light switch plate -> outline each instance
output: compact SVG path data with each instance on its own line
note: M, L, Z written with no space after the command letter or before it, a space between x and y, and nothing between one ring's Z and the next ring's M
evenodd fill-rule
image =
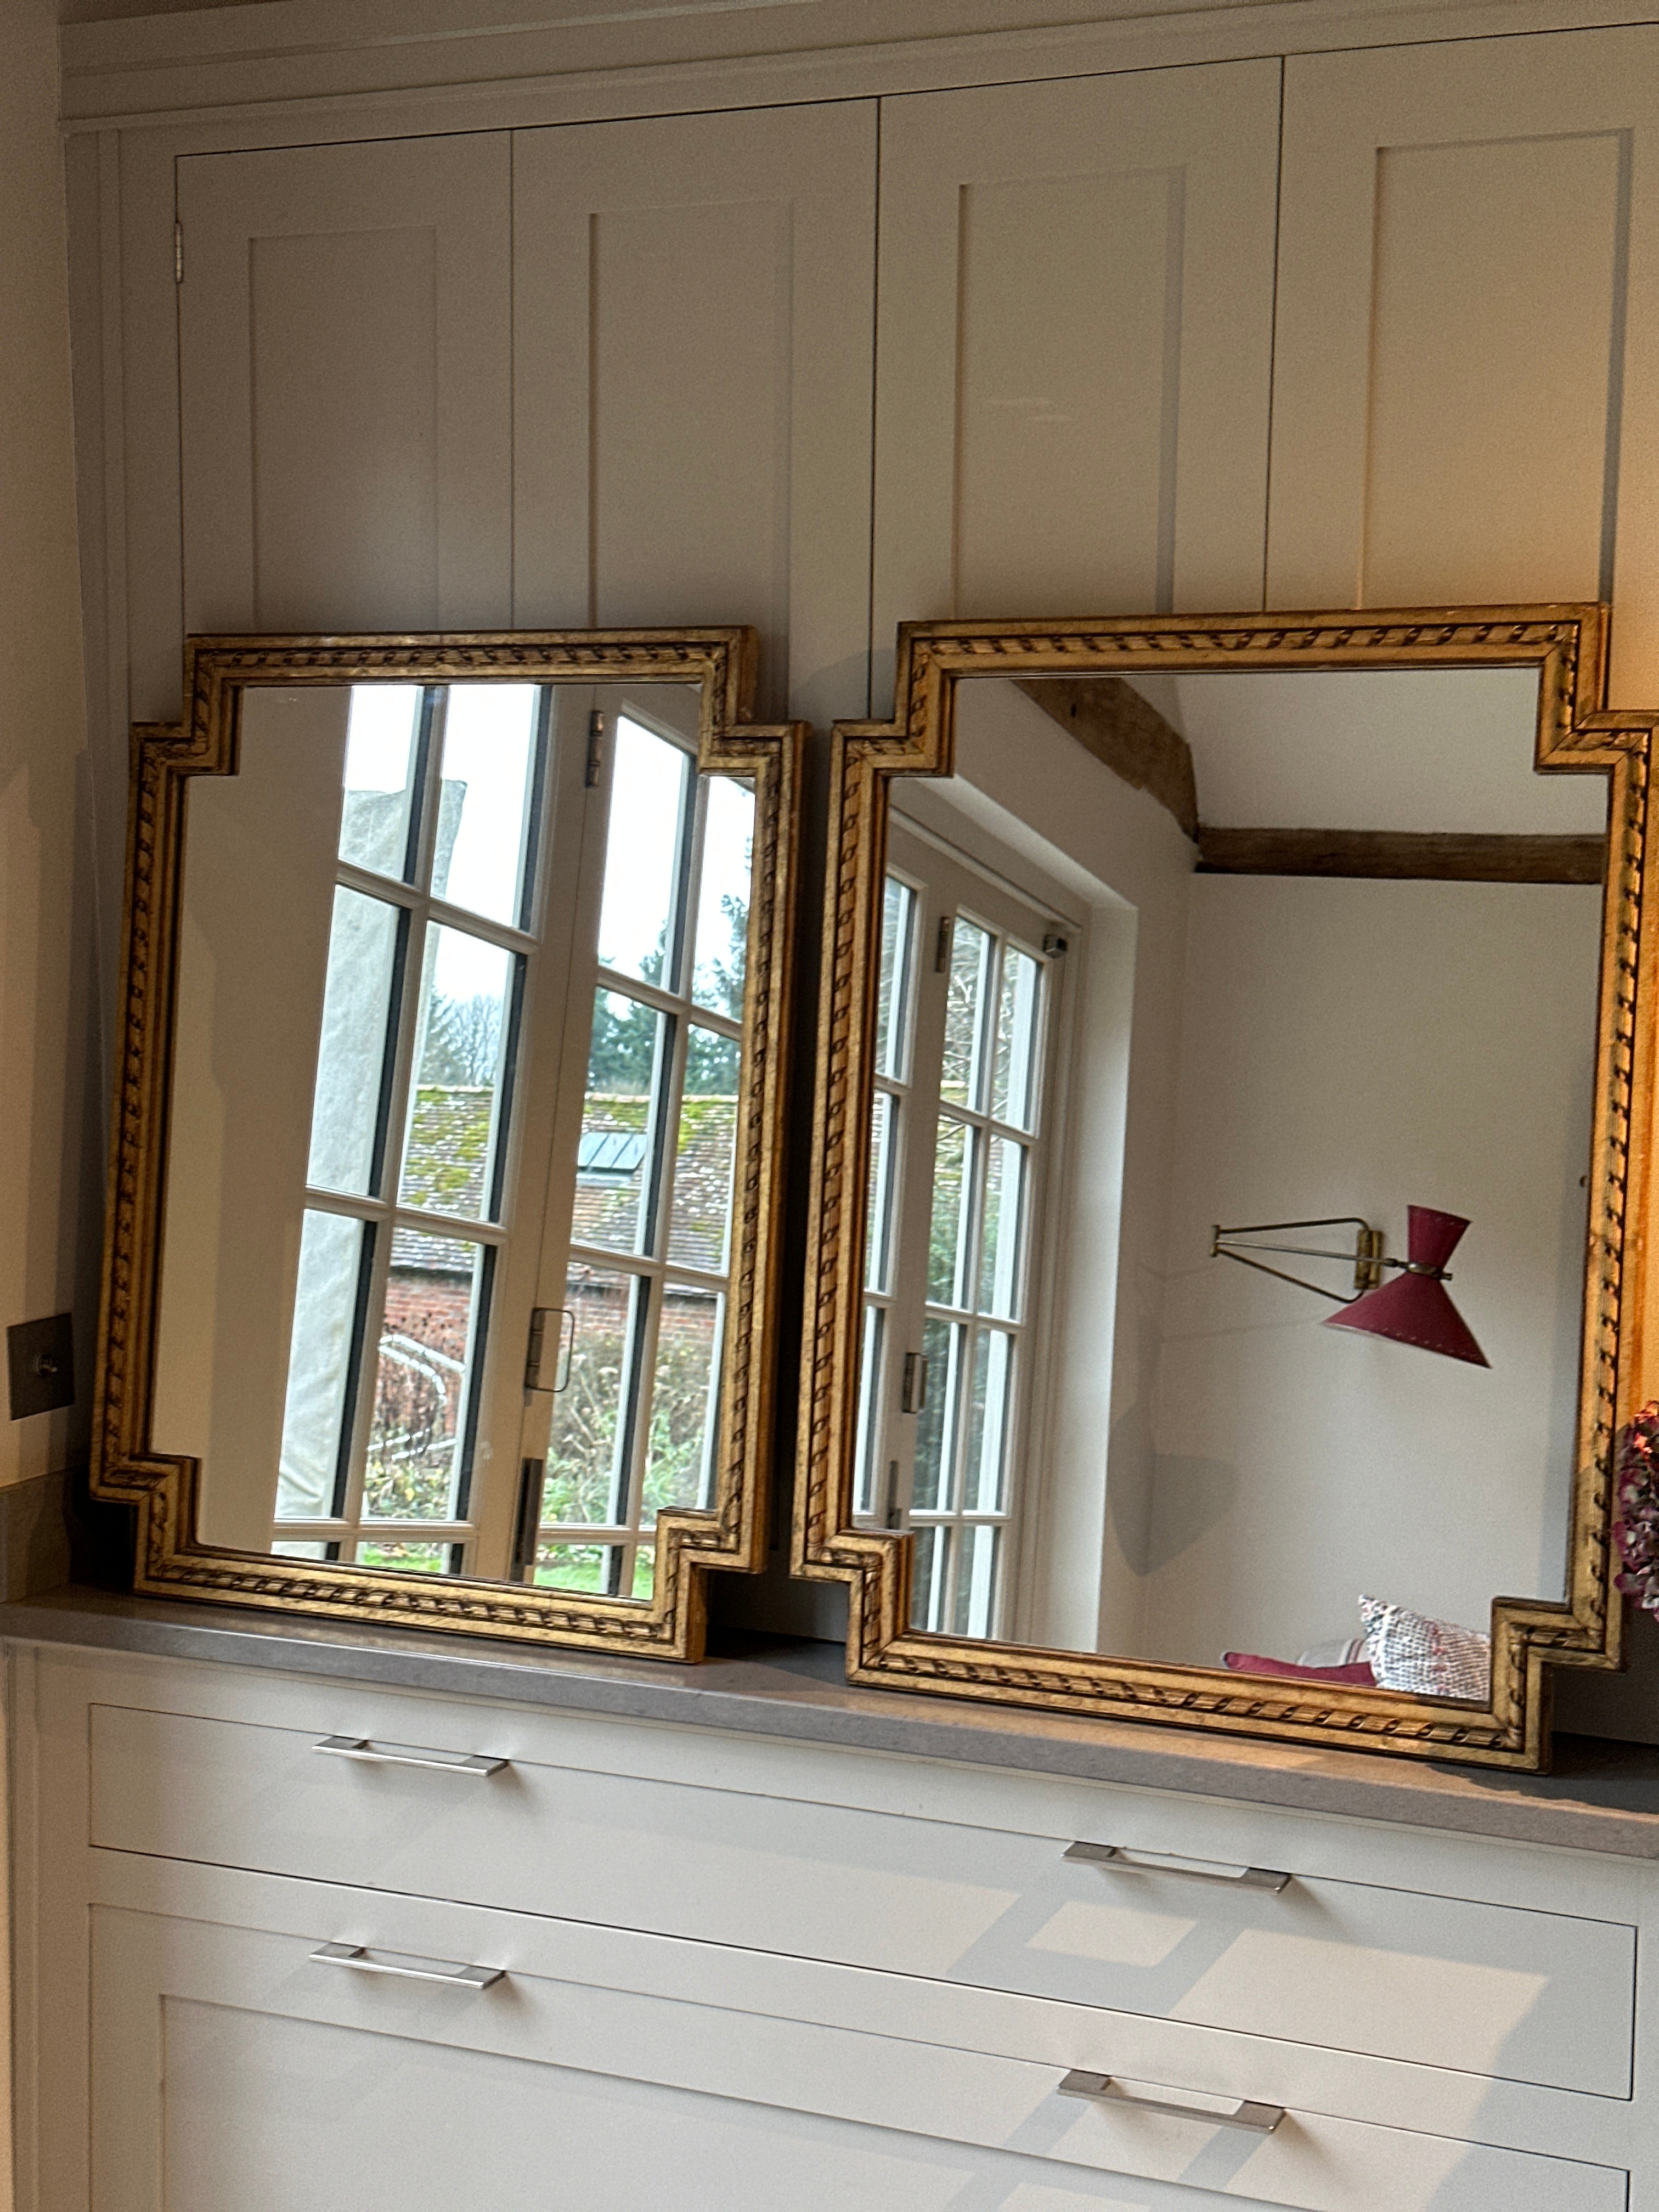
M70 1406L75 1397L71 1315L67 1314L12 1325L7 1330L10 1417L15 1420Z

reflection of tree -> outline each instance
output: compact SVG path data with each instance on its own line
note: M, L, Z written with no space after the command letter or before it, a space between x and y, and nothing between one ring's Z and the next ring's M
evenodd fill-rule
M748 919L748 902L735 893L722 894L719 906L728 927L728 945L725 957L699 951L698 966L700 982L697 994L701 1001L738 1020L742 1017L745 976Z
M484 994L462 999L434 996L429 1006L420 1070L421 1081L428 1085L489 1086L495 1081L500 1050L501 1008L500 1000Z
M596 995L589 1058L588 1087L592 1091L647 1094L653 1073L659 1018L655 1009L611 989ZM743 1013L749 910L745 899L728 892L719 901L728 933L725 955L699 952L696 965L697 1003L738 1020ZM737 1086L737 1051L728 1042L693 1024L688 1048L686 1090L696 1093L733 1095ZM666 966L666 926L653 953L640 963L645 980L659 984Z

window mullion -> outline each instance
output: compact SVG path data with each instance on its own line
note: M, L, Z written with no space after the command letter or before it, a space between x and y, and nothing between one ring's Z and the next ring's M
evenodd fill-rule
M405 887L408 938L402 969L380 1170L368 1295L356 1317L354 1338L356 1382L340 1516L349 1525L342 1547L354 1552L361 1532L367 1460L378 1389L378 1346L382 1335L398 1195L401 1186L415 1050L426 981L429 887L435 844L447 690L428 686L422 699L419 810L414 842L414 883Z

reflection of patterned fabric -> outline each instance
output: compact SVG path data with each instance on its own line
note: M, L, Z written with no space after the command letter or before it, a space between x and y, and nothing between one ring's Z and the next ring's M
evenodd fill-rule
M1401 1606L1362 1595L1358 1602L1366 1632L1367 1656L1378 1684L1382 1687L1421 1694L1486 1702L1490 1692L1491 1646L1489 1635L1451 1623L1420 1615Z

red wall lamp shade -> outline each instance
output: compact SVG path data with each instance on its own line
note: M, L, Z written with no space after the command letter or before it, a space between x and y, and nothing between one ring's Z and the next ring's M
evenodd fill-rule
M1408 1257L1403 1261L1385 1255L1382 1233L1356 1216L1212 1229L1211 1255L1228 1258L1334 1301L1343 1310L1327 1317L1325 1325L1356 1330L1484 1367L1490 1364L1445 1290L1446 1263L1469 1225L1466 1218L1412 1205L1408 1209ZM1256 1242L1262 1233L1345 1227L1357 1231L1353 1255L1355 1295L1349 1297L1249 1255L1260 1253L1322 1260L1346 1260L1348 1255L1316 1247ZM1398 1271L1393 1280L1384 1280L1384 1270Z
M1467 1218L1412 1205L1408 1209L1407 1260L1403 1262L1386 1259L1382 1264L1402 1271L1326 1318L1325 1326L1360 1331L1478 1365L1490 1364L1444 1287L1445 1265L1468 1226Z

